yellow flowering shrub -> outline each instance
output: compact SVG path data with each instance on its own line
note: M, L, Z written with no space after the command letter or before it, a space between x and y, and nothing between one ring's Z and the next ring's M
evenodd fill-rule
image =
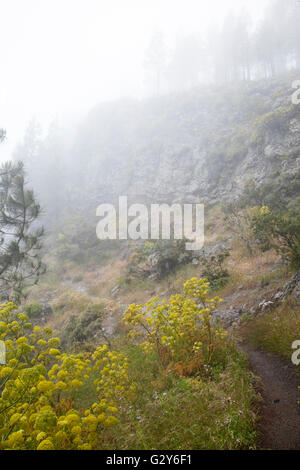
M60 339L52 336L51 329L32 325L23 313L15 314L16 307L11 303L0 306L0 340L4 341L6 349L6 364L0 367L0 449L33 449L42 450L65 449L96 449L101 447L105 430L118 423L119 402L134 393L134 386L130 384L127 374L128 363L125 357L117 353L109 351L107 347L98 348L92 356L85 354L68 355L59 350ZM96 376L95 384L99 397L98 402L91 404L90 409L74 409L73 394L91 379L91 375Z
M209 283L206 279L193 278L184 283L184 293L171 296L168 301L164 300L160 301L158 297L152 299L143 306L134 304L130 305L124 314L123 320L130 327L129 338L142 338L142 345L145 350L156 350L164 367L171 363L188 362L198 366L205 363L209 365L214 352L224 339L226 332L212 325L212 313L222 300L218 297L208 299Z
M125 400L129 400L134 397L135 389L135 385L130 382L128 374L128 370L129 364L126 357L122 353L112 352L108 350L108 346L104 344L104 346L97 348L92 357L95 362L94 370L101 373L95 381L95 384L99 393L104 397L115 403Z
M259 210L259 214L262 215L270 214L270 210L268 206L262 206Z

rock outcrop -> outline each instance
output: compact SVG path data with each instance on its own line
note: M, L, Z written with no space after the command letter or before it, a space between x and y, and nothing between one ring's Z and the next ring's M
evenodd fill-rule
M300 272L298 272L287 282L286 282L282 288L274 292L268 297L259 302L255 305L249 306L245 304L243 305L222 309L222 306L214 315L215 319L221 320L225 327L237 325L244 314L259 315L265 313L269 310L275 308L285 301L290 296L300 306Z
M300 166L300 106L291 105L292 79L256 82L218 88L199 89L179 95L172 95L141 102L126 100L111 104L102 105L94 109L79 130L72 155L72 168L78 168L78 178L86 205L88 193L89 204L93 209L101 202L112 202L120 195L126 195L134 202L194 202L205 201L214 202L232 200L240 195L247 181L252 180L258 185L271 180L274 184L283 176L292 179L298 174Z

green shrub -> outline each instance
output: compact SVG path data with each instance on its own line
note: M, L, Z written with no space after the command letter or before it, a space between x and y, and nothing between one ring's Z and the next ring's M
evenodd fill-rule
M206 278L207 278L213 288L219 288L225 286L229 279L229 275L228 270L224 267L224 263L227 257L229 257L229 251L225 251L216 255L212 255L207 258L203 258L202 262L203 268L201 275Z
M263 206L257 215L253 217L252 224L252 229L262 250L265 251L273 247L279 251L283 257L293 268L298 269L300 266L300 212L299 208L297 209L290 210L284 213L277 213L270 211L267 206Z
M185 249L186 240L159 240L154 242L146 242L143 246L138 248L136 252L132 254L130 258L126 277L130 280L130 276L137 277L148 277L152 275L158 278L162 278L175 271L180 266L186 264L192 260L192 252ZM153 256L152 262L149 262L149 256Z
M154 244L153 249L153 253L157 254L158 258L157 263L157 270L160 277L164 277L166 275L170 272L175 270L179 266L187 263L191 261L192 257L191 252L186 250L185 245L187 240L159 240Z
M72 315L62 334L62 341L64 346L71 346L76 349L79 344L87 343L91 342L96 334L107 340L105 332L102 326L103 317L103 313L98 311L91 306L91 310L79 316Z
M255 131L252 138L252 141L258 143L263 141L265 133L269 131L275 133L282 134L288 130L290 121L292 119L298 114L298 107L292 105L290 106L282 107L258 117L255 121L254 124Z
M27 314L29 318L34 318L39 316L42 311L42 306L40 303L33 301L25 306L24 313Z
M298 171L292 174L285 174L273 175L274 177L269 181L258 186L253 180L248 180L245 186L241 197L239 203L240 208L244 208L256 206L267 206L272 210L281 211L289 207L293 207L299 205L299 199L297 202L297 198L300 192L300 169Z

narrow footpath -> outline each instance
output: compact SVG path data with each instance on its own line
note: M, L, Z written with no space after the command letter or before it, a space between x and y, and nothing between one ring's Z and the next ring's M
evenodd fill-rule
M248 355L250 368L253 373L260 378L259 385L259 391L262 397L260 412L261 419L258 425L259 439L259 448L263 449L278 450L291 450L300 449L300 390L298 387L300 384L300 369L298 369L286 360L263 351L258 350L247 344L244 343L240 345L242 350Z

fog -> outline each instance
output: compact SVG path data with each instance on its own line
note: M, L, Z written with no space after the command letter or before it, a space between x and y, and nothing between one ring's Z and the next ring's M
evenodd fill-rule
M9 159L16 144L21 140L30 119L34 117L46 128L54 118L72 123L78 119L95 104L127 96L139 98L153 94L153 88L144 56L154 35L161 34L165 43L167 52L172 50L178 38L193 34L201 39L206 38L218 27L231 12L239 12L245 6L252 18L252 27L260 21L266 1L258 0L187 0L108 0L1 0L0 33L1 49L0 100L0 127L6 128L7 140L1 147L1 160Z
M300 449L299 376L295 368L300 359L300 0L0 0L0 450L96 450L104 465L179 464L196 460L196 450ZM257 393L258 379L264 394ZM184 456L175 448L188 450Z

